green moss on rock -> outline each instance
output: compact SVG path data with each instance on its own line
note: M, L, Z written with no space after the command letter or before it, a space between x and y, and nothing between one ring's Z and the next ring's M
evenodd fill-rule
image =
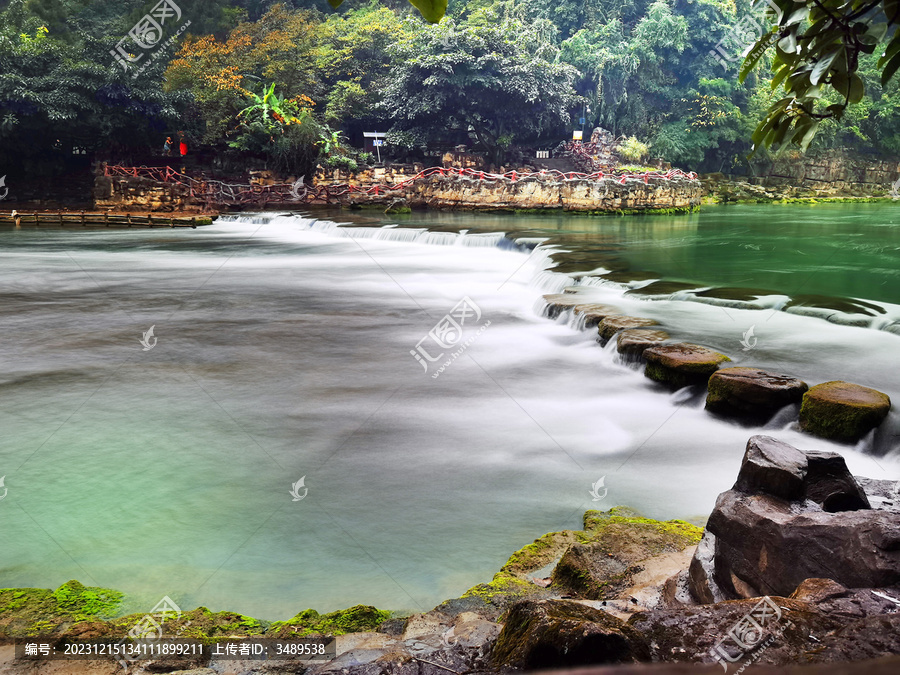
M288 621L272 623L271 631L276 633L301 637L310 635L319 634L333 636L375 630L379 625L391 617L391 612L366 605L357 605L350 608L321 615L313 609L304 610Z
M14 588L0 589L0 635L19 637L54 634L61 628L67 628L81 622L95 622L114 616L124 595L117 591L95 587L87 587L75 580L65 583L56 590L31 588Z

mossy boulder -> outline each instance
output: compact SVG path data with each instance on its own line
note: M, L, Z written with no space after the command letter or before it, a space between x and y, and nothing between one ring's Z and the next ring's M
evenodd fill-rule
M788 375L773 373L756 368L742 367L733 367L719 370L713 373L708 382L708 394L706 402L706 409L718 414L756 421L764 421L785 406L800 402L804 393L808 390L808 385L803 381Z
M585 531L591 533L591 542L574 544L568 548L552 572L552 589L592 600L613 599L630 586L634 575L642 570L640 563L659 555L681 551L698 543L704 530L683 521L656 521L644 518L630 510L620 508L605 512L588 512L585 517Z
M668 333L662 330L644 329L626 329L620 332L617 339L617 351L624 356L636 359L642 357L643 353L646 349L663 345L671 337Z
M705 384L713 373L718 369L720 364L732 359L716 351L697 345L684 343L647 348L642 355L646 361L645 375L649 378L677 388L695 384Z
M841 381L833 381L814 386L804 394L800 412L800 426L804 431L827 439L845 442L855 442L871 430L883 422L891 408L890 398L884 393L859 385Z
M598 328L600 338L604 340L609 340L618 332L625 329L633 329L658 325L655 320L639 317L620 316L609 316L600 321Z
M563 558L572 545L600 543L609 552L623 556L623 560L631 560L645 553L647 558L670 549L666 546L680 550L699 541L703 530L683 521L658 521L649 519L626 507L615 507L605 512L592 510L585 512L583 519L584 530L578 531L565 530L546 534L514 553L489 583L480 584L468 590L462 598L477 598L484 602L488 610L498 615L516 602L527 599L547 598L567 583L562 577L551 576L555 587L549 589L536 585L531 579L531 574Z
M570 600L522 601L511 608L495 644L491 657L494 667L533 670L610 663L631 663L650 660L650 651L643 637L628 624L604 612Z

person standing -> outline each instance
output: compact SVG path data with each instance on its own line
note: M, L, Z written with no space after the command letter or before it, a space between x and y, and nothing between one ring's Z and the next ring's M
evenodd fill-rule
M183 130L178 132L179 138L179 152L182 157L187 154L187 146Z
M170 156L172 148L172 141L171 137L167 137L164 144L163 150L164 156Z

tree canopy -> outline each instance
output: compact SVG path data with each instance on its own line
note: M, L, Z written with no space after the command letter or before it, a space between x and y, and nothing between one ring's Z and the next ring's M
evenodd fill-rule
M510 150L558 144L576 128L600 126L648 147L649 154L695 170L726 170L793 144L800 149L846 147L887 155L900 151L900 41L896 28L899 0L615 0L416 0L346 0L333 10L327 0L196 0L181 3L179 23L164 25L149 46L117 49L160 0L0 0L0 157L6 165L28 164L30 172L77 148L121 154L162 147L165 136L184 130L193 147L205 147L224 157L255 157L272 166L301 172L320 160L337 167L361 159L362 131L387 130L395 153L417 156L463 142L502 162Z

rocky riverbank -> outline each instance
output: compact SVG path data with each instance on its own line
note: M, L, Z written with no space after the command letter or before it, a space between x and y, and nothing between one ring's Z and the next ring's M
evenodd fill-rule
M207 656L138 661L134 673L305 673L309 675L439 675L623 664L670 664L654 672L682 672L677 664L766 665L844 664L842 671L812 669L808 672L862 672L848 663L900 655L900 495L897 484L851 476L839 454L805 452L766 436L750 438L734 488L720 495L704 531L684 521L653 521L622 507L585 513L583 530L549 533L512 555L494 579L425 613L400 618L363 605L322 616L309 609L284 622L269 623L238 614L197 608L166 620L164 633L209 642L240 637L294 638L311 635L337 635L336 657L325 662L222 661ZM51 642L122 637L141 620L140 614L105 620L122 599L115 591L87 588L73 580L55 591L35 589L0 589L0 673L56 673L60 663L14 658L12 640L41 635ZM114 661L65 662L65 673L113 673L119 667Z

